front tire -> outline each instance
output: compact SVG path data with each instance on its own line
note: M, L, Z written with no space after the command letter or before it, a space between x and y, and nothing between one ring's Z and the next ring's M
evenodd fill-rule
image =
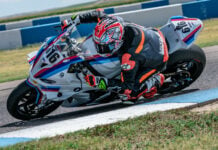
M62 102L52 102L48 104L50 105L44 106L42 107L44 108L39 109L37 105L35 103L37 95L37 90L31 87L24 81L20 85L15 88L9 96L7 102L7 109L10 114L17 119L24 120L28 120L42 117L50 113L59 107Z

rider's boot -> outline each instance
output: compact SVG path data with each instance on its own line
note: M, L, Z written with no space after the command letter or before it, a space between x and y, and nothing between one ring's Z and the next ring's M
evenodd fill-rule
M138 99L137 97L132 96L132 90L127 89L123 91L125 92L122 94L120 94L120 99L121 99L123 104L126 104L131 105L136 103Z
M158 89L163 85L165 78L163 74L162 73L158 73L160 74L157 74L152 77L146 81L147 86L147 90L143 96L144 98L149 99L153 98L155 94L156 94Z
M157 93L157 89L158 89L162 86L165 79L164 75L160 73L158 74L157 74L148 79L143 85L142 83L140 90L136 92L131 90L126 90L125 89L124 94L121 95L122 102L125 104L134 104L138 101L139 97L143 96L144 98L148 99L153 98L156 93Z

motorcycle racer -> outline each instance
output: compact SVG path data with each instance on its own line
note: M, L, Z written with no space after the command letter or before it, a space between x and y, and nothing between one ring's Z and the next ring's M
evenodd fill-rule
M121 17L113 16L109 16L104 13L102 9L98 9L93 11L77 15L72 16L73 22L77 24L83 23L87 23L96 22L97 24L94 30L93 35L93 39L98 53L104 56L117 55L119 56L121 64L121 80L107 79L103 77L91 75L87 75L85 78L88 84L93 87L98 87L102 89L106 89L112 87L121 87L122 100L126 103L135 103L140 96L144 96L146 98L151 98L157 93L157 89L161 87L164 81L164 75L159 72L164 70L168 59L168 50L166 42L164 37L160 30L152 28L146 28L142 26L124 21ZM68 27L70 21L64 20L62 23L62 30Z

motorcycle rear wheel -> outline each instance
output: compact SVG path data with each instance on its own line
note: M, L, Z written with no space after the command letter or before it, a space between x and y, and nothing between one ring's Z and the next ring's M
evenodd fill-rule
M62 102L52 102L44 106L40 110L35 103L35 102L37 95L37 90L31 87L24 81L20 85L15 88L9 96L7 102L7 109L10 114L17 119L22 120L28 120L42 117L50 113L56 109L60 106Z
M174 81L169 82L165 82L161 88L158 92L160 94L165 94L174 92L179 91L189 86L200 76L204 69L206 64L206 58L205 54L201 48L196 45L192 45L188 50L186 49L182 49L177 51L170 55L167 67L167 70L166 70L162 73L166 75L168 74L172 74L178 72L178 75L174 75L170 76L167 77L166 80L170 78L174 80ZM179 72L183 71L183 76L181 72L179 75Z

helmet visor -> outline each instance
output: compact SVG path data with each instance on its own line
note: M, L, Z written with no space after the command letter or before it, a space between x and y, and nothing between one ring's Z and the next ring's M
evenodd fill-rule
M105 44L97 44L95 43L98 53L104 54L109 53L111 54L115 48L115 42L111 42L113 43Z

